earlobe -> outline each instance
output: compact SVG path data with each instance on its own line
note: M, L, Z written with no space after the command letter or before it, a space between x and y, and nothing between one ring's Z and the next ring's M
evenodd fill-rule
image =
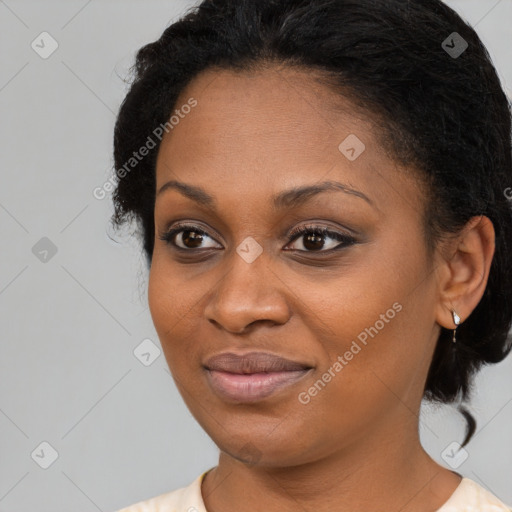
M448 329L456 329L456 317L451 312L455 311L461 323L467 319L480 301L486 289L491 265L495 249L495 234L494 227L490 219L485 216L477 216L470 219L466 225L450 244L450 255L444 258L441 264L443 268L438 274L443 276L439 283L439 300L436 320L442 326Z

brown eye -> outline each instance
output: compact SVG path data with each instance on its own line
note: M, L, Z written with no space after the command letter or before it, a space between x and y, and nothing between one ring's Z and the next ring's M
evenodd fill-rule
M189 230L181 231L181 237L183 245L187 248L199 248L203 240L203 234L193 231Z
M292 241L301 241L298 247L294 249L305 252L326 252L338 249L352 245L357 242L354 238L348 235L330 230L324 227L301 227L293 231L291 235L298 235L294 237L293 236Z
M189 226L185 225L183 226L177 226L160 236L159 238L170 245L183 250L187 250L217 248L217 242L212 238L202 229L192 225ZM206 243L209 245L200 245Z

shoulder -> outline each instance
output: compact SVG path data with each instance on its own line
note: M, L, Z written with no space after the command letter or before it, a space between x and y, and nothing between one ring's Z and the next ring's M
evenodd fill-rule
M147 500L139 502L128 507L121 509L115 512L206 512L202 498L201 491L201 482L207 471L198 477L189 485L164 494L159 495Z
M461 481L459 485L446 503L435 512L512 512L512 508L503 503L499 498L471 479L464 477Z

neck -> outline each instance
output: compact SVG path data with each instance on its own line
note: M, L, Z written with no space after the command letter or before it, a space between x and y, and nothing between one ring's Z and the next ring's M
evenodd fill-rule
M305 510L349 510L353 512L376 510L399 510L403 512L422 512L439 508L446 502L461 480L459 476L437 464L423 449L419 440L416 422L410 422L408 430L379 429L379 433L368 436L325 457L291 467L277 467L269 465L248 465L221 451L218 465L205 476L202 487L203 498L208 512L256 511L277 512L296 511L298 506Z

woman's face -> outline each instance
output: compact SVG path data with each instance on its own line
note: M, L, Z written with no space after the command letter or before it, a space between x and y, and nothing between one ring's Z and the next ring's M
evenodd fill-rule
M210 70L198 76L180 96L172 127L162 140L157 163L157 193L155 212L156 237L149 283L149 304L152 317L175 382L192 414L221 449L237 459L272 466L285 466L314 461L354 447L360 439L369 451L374 442L417 434L418 410L439 327L436 321L437 294L435 263L428 260L422 227L423 193L412 173L403 173L378 143L372 122L354 115L350 104L299 71L271 68L252 74ZM178 226L183 230L162 240L166 232ZM243 359L247 353L261 354Z

